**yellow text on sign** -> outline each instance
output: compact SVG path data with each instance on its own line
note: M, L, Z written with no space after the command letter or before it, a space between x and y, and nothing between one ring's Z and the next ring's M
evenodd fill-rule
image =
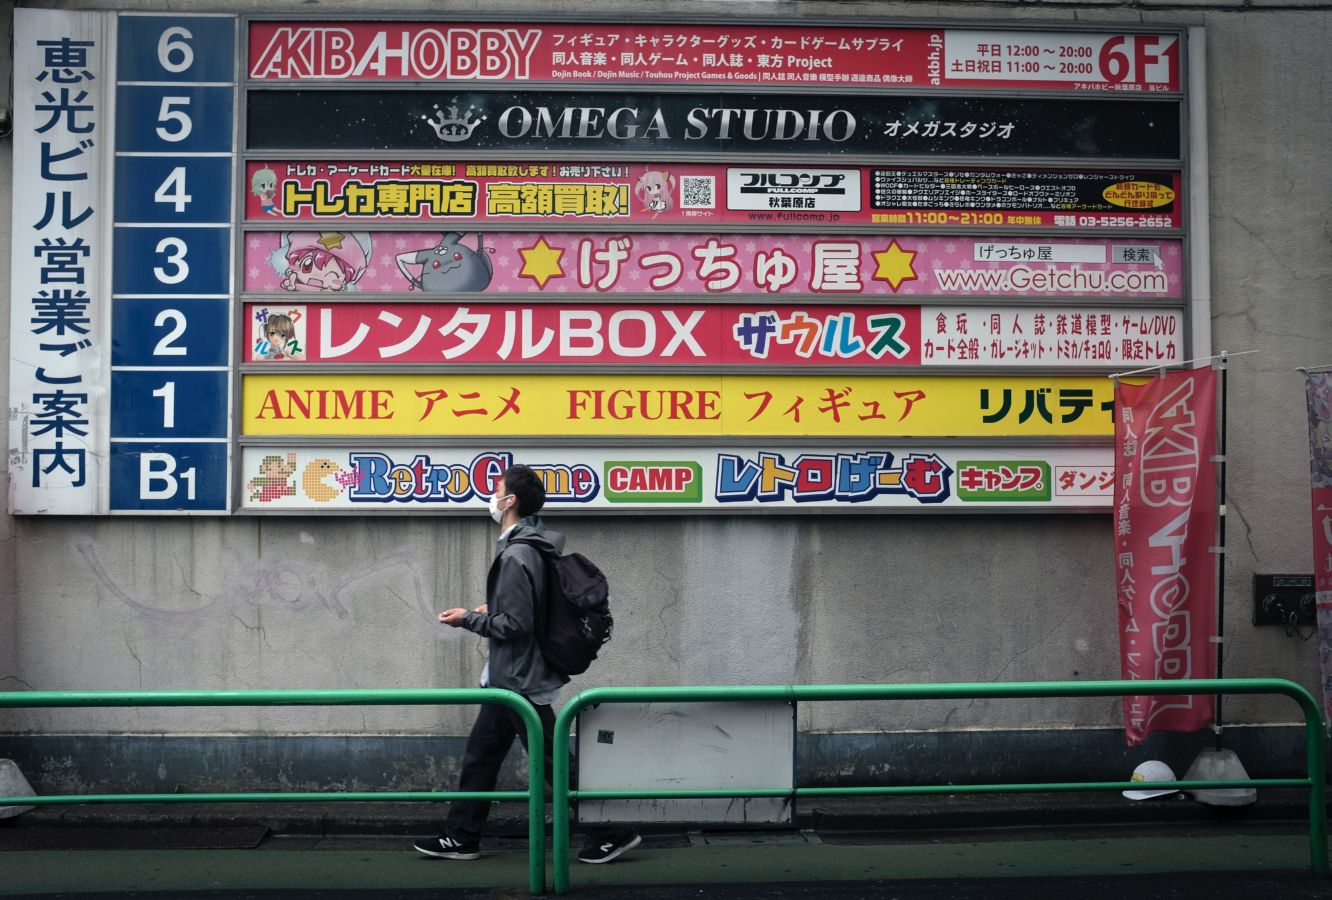
M245 375L243 386L243 432L248 435L296 435L659 436L688 437L767 436L867 437L1112 436L1112 381L1103 377L1055 376L847 376L834 373L813 375L605 375L270 374Z

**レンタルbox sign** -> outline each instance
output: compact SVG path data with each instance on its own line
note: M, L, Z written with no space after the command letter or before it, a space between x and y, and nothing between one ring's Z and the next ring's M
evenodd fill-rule
M515 460L538 466L555 506L599 511L1102 510L1110 507L1110 372L1188 359L1194 319L1187 203L1205 184L1186 149L1202 115L1186 103L1187 34L1179 29L1047 29L755 22L364 21L23 8L15 12L14 224L10 325L10 509L23 514L466 512L483 508L501 466Z
M618 364L694 367L940 366L1025 368L1055 365L1072 368L1174 363L1182 359L1183 317L1177 310L1144 308L895 306L764 304L508 304L305 302L296 297L293 303L255 302L247 305L245 318L251 330L245 360L290 367L306 363L404 363L501 366ZM280 345L266 337L266 323L277 314L291 321L287 342ZM126 359L147 359L151 342L146 337L116 349Z

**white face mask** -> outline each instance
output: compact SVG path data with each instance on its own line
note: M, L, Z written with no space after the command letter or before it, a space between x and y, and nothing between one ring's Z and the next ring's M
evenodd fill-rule
M499 506L499 500L504 498L493 494L489 501L489 512L492 519L498 524L502 523L504 512ZM502 496L505 497L512 496L510 493Z

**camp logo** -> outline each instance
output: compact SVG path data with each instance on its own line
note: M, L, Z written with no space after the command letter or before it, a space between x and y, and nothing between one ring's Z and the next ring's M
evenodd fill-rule
M608 503L702 503L702 465L691 461L607 461L604 465L604 497Z
M958 460L958 498L965 502L1049 502L1052 494L1051 466L1042 460Z

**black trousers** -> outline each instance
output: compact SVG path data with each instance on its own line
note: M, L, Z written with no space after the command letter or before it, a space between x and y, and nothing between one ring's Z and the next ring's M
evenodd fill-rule
M487 792L495 789L503 763L516 737L527 747L526 732L522 720L516 712L507 707L483 704L466 742L459 791ZM445 833L464 841L479 841L492 804L487 800L457 800L452 803L446 822ZM546 785L552 784L553 769L552 757L555 717L551 705L534 705L541 722L544 741L544 760ZM582 830L591 837L599 837L617 834L614 828L588 828ZM576 788L576 772L571 764L570 786Z

